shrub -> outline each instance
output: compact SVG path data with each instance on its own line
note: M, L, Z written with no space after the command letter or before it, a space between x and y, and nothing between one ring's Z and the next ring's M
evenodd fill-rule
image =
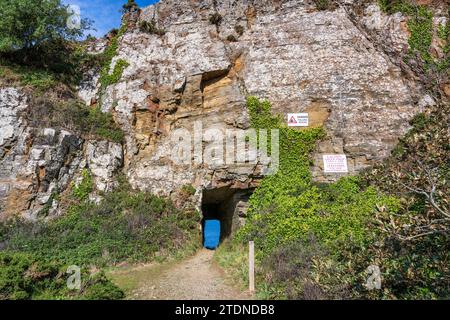
M314 0L315 5L318 10L327 10L331 8L330 0Z
M262 279L267 285L266 293L266 298L281 298L291 299L319 300L334 297L333 292L340 287L336 283L324 290L320 282L313 276L317 275L316 261L329 259L330 254L320 245L311 233L307 239L295 241L285 246L281 246L275 249L270 255L262 260L260 273L264 274ZM331 272L331 265L326 271Z
M112 114L102 112L99 107L88 107L83 103L71 97L66 100L61 99L58 95L72 95L70 91L59 92L54 89L52 93L34 94L30 103L30 111L26 116L32 127L47 127L60 128L92 138L99 138L118 143L123 142L124 134L120 127L114 121Z
M143 20L145 21L140 22L139 27L142 32L145 32L151 34L155 34L161 36L165 35L166 31L164 29L160 28L157 27L156 24L155 20L147 21Z
M220 26L221 22L222 22L223 18L219 13L215 13L211 15L210 14L209 21L210 23L217 26Z
M178 211L170 201L145 193L136 193L126 190L122 190L120 186L116 191L105 195L105 199L99 205L85 201L75 200L79 203L69 208L65 215L45 223L41 222L31 223L20 220L9 222L0 231L5 232L2 236L5 249L32 254L40 258L51 261L59 261L68 265L90 266L95 265L100 267L125 261L149 261L157 254L162 257L194 249L200 244L198 226L200 219L198 213Z
M379 247L371 246L375 259L382 259L385 265L384 281L388 292L387 297L412 299L445 298L450 294L450 287L445 279L450 276L448 266L448 255L450 242L448 237L450 225L445 215L450 209L446 195L449 194L449 141L447 121L449 110L448 104L437 103L436 106L430 107L427 113L417 115L410 123L414 126L400 141L401 152L393 152L390 158L369 170L363 175L366 181L387 193L392 194L402 199L402 210L396 215L391 215L383 210L376 217L376 225L380 232L380 238L385 239Z
M433 20L433 12L425 5L419 5L403 0L390 1L386 0L380 0L379 4L382 10L389 14L400 12L408 17L407 25L410 32L410 36L408 40L409 47L408 54L404 57L404 61L410 65L415 72L419 74L422 81L427 89L437 92L439 83L445 83L448 77L448 71L450 64L450 44L447 37L450 23L448 21L444 24L438 25L435 31ZM439 45L445 55L441 58L435 57L430 53L434 32L440 38Z
M83 35L84 31L90 27L90 22L85 19L81 20L81 24L80 28L69 28L67 22L70 16L66 6L62 4L60 0L32 0L11 0L0 2L0 10L2 13L2 18L0 22L0 52L8 52L22 50L30 50L41 47L50 43L60 42L62 40L72 39L73 40Z
M126 4L124 4L122 8L124 13L131 12L137 10L139 7L135 0L128 0Z
M244 27L240 25L236 25L234 29L235 29L236 33L240 36L242 36L244 33Z
M191 185L190 184L188 185L183 185L181 189L181 192L189 196L191 196L195 194L196 193L196 189Z
M25 0L13 0L0 2L0 9L2 16L0 23L0 57L3 65L11 66L25 84L47 89L53 86L55 79L68 85L77 85L83 72L83 66L91 60L95 60L94 55L87 54L83 47L77 40L91 26L91 22L85 19L81 19L81 27L70 29L67 24L70 14L67 10L67 6L62 4L60 0L37 1Z
M103 54L103 63L102 68L100 73L100 77L99 81L101 85L101 89L100 92L103 92L106 87L113 84L117 83L120 79L122 75L124 69L128 66L127 62L121 59L117 61L115 66L110 75L111 64L114 58L117 54L118 49L119 45L119 38L125 34L126 30L126 24L123 24L116 34L112 38L108 46L105 50Z
M400 240L395 233L389 233L391 227L395 232L406 231L411 235L429 225L430 221L421 219L436 217L434 212L419 212L425 208L423 200L411 203L417 211L405 217L404 194L386 194L392 190L401 191L402 189L389 183L387 172L377 168L372 179L368 180L364 177L346 177L333 184L318 184L313 182L309 170L309 152L313 150L316 140L322 137L323 133L320 129L297 131L284 127L279 118L271 115L269 101L262 102L255 98L248 98L248 104L251 126L257 128L280 128L280 169L277 174L265 178L250 198L247 222L233 241L235 251L250 240L255 241L258 262L264 267L257 269L261 284L258 288L260 297L271 298L368 298L373 299L386 298L393 299L442 298L448 296L448 283L444 280L448 275L448 237L437 229L433 235L428 235L413 241ZM444 169L438 172L448 172L445 167L448 143L443 115L447 112L440 105L440 116L417 116L412 122L416 127L402 143L404 151L393 163L394 168L406 166L410 154L428 161L442 163ZM368 291L364 285L367 279L366 269L370 265L378 265L382 272L382 290ZM411 161L411 167L406 167L410 175L418 169L417 164L414 168ZM439 184L442 191L440 195L447 194L444 184ZM422 180L411 177L413 183L419 184ZM400 178L398 172L393 171L392 177ZM437 203L445 205L437 196ZM379 185L384 185L383 192L379 190Z
M236 42L238 41L236 37L233 35L228 35L227 37L227 41L232 42Z
M85 269L82 269L81 278L82 291L73 290L69 290L66 283L68 275L66 273L67 267L56 261L48 262L41 258L36 257L32 254L0 251L0 300L51 299L121 299L125 296L121 290L107 279L102 273L94 275L90 275Z
M72 189L72 193L74 197L78 200L83 201L87 200L90 194L93 190L93 182L92 177L87 169L82 170L82 181L77 185L73 185Z

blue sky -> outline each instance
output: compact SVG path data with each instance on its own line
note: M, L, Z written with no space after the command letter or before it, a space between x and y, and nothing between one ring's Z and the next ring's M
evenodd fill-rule
M63 4L68 4L79 5L81 12L81 16L84 18L88 18L94 21L94 27L97 31L90 30L92 31L86 32L95 36L100 37L104 35L113 28L118 28L120 24L121 15L120 11L123 4L127 2L127 0L63 0ZM158 0L136 0L136 2L141 8L158 2Z

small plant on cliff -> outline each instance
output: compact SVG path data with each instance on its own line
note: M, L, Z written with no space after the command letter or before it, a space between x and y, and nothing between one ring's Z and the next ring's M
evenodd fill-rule
M211 15L210 14L209 21L210 23L217 26L220 26L221 22L222 22L223 18L219 13L215 13Z
M138 9L139 9L139 7L135 0L128 0L122 7L124 13L126 13L134 11Z
M196 189L191 185L189 184L187 185L183 185L181 189L182 194L183 193L187 196L191 196L195 194L196 193Z
M36 300L63 299L72 299L113 300L124 298L124 293L107 278L104 273L90 274L85 267L81 269L81 290L69 290L66 283L68 276L66 276L67 266L61 263L54 261L50 262L28 253L6 252L0 252L0 300L25 300L32 299Z
M26 117L32 126L39 127L49 127L65 129L89 138L102 138L114 142L119 143L123 142L124 134L120 127L114 121L112 114L103 112L97 107L89 107L79 101L72 99L65 101L58 98L58 90L38 95L33 95L30 104L32 107ZM68 93L64 90L63 93Z
M234 28L236 32L239 36L242 36L243 35L245 30L243 26L239 25L236 25Z
M29 253L49 261L55 260L68 265L90 266L94 265L100 267L126 261L132 262L153 260L157 254L160 258L191 253L197 249L200 243L198 225L200 218L197 212L189 211L181 211L175 208L171 201L144 192L134 192L125 187L120 186L112 192L104 195L104 200L97 204L85 200L91 187L86 173L86 179L83 183L83 190L76 192L77 202L69 208L65 215L45 223L41 222L30 223L21 220L9 222L6 228L0 227L2 243L4 249L17 252Z
M93 181L92 177L90 173L86 168L82 172L81 178L82 178L81 182L77 185L74 184L72 187L72 193L75 198L80 201L84 201L88 199L89 195L93 192L94 188L93 185Z
M314 0L315 5L318 10L327 10L331 8L331 5L330 0Z
M164 29L160 28L157 27L156 22L155 20L147 21L143 20L145 21L140 22L139 27L142 32L145 32L151 34L155 34L161 36L165 35L166 31Z
M100 79L100 82L104 88L110 85L114 84L118 82L122 76L124 70L129 66L128 62L122 59L118 59L120 60L117 60L111 73L107 72L106 73L106 69L102 71Z
M120 79L124 70L129 64L124 59L119 59L116 63L111 73L111 64L114 58L117 54L118 49L119 45L119 38L125 34L127 25L123 24L116 34L112 36L110 42L103 55L103 64L101 72L99 81L101 85L101 92L110 85L117 83Z

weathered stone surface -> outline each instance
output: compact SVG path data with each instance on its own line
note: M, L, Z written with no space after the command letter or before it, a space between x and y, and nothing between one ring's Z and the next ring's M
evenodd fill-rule
M48 204L53 194L57 193L66 189L75 173L81 160L82 139L67 131L50 128L32 128L27 125L26 121L22 115L28 107L27 102L27 96L18 88L1 88L0 93L0 124L1 140L0 147L2 151L0 159L0 219L12 215L21 214L30 219L35 219L44 206Z
M336 176L324 175L320 162L323 154L334 152L344 153L348 156L350 173L354 173L387 156L399 137L409 129L408 122L419 110L420 88L402 76L401 71L388 57L369 41L359 26L354 24L345 10L319 11L309 1L241 1L223 0L183 1L165 0L143 10L139 19L156 22L157 27L165 31L164 35L149 34L133 29L121 38L117 59L125 59L130 65L124 72L121 82L107 89L104 110L112 110L126 132L125 170L133 187L170 195L180 184L192 184L200 188L231 186L243 188L256 185L258 178L256 167L234 168L228 165L217 167L213 165L180 166L172 161L170 135L177 129L187 129L193 137L193 123L200 120L204 128L239 129L249 128L249 121L244 99L248 94L271 100L275 112L284 116L289 112L309 112L312 126L325 125L330 139L318 145L313 173L318 181L334 181ZM360 23L367 28L389 33L394 49L404 51L408 36L404 17L399 14L386 17L375 4L367 7ZM218 26L210 23L209 18L214 12L222 15L222 23ZM236 42L226 41L231 34L237 38ZM242 27L242 34L238 34L236 26Z
M86 148L86 154L87 164L94 179L97 190L105 192L111 191L114 187L116 185L114 177L123 164L123 150L121 145L119 144L106 141L88 141Z
M25 125L20 117L20 113L26 109L27 105L26 96L15 88L1 88L0 91L0 157L1 160L11 148L15 142L23 133L25 129Z
M19 115L26 107L26 96L12 88L0 90L0 197L3 207L15 207L32 214L50 199L52 189L63 188L86 166L91 170L97 190L110 191L115 185L114 176L122 167L132 187L169 196L186 184L191 184L198 190L230 189L250 189L257 186L266 168L259 162L238 165L216 161L209 163L195 161L199 154L205 156L218 150L205 133L207 129L243 131L251 126L244 99L249 95L270 99L274 112L285 117L287 113L309 112L311 126L325 126L328 137L317 145L312 172L317 181L335 181L340 175L323 174L323 154L347 154L350 175L356 173L388 155L398 140L409 128L409 119L432 103L411 77L407 77L396 64L402 54L407 50L408 40L407 18L401 14L385 15L375 3L360 4L355 1L344 1L349 6L363 6L358 15L352 15L342 5L331 11L318 11L312 1L292 0L208 0L192 1L163 0L127 18L128 31L119 40L118 52L110 68L121 58L129 63L118 83L110 86L98 97L98 75L91 71L80 86L79 95L89 106L101 100L102 112L112 112L116 121L125 132L125 146L102 141L89 141L84 145L75 135L50 128L29 128ZM174 133L180 133L187 145L184 151L190 163L179 163L173 156L181 151L175 148ZM164 34L151 34L140 31L135 19L153 21ZM91 44L91 52L102 52L107 40ZM211 24L210 16L219 13L223 18L219 25ZM443 22L443 16L437 16L435 24ZM380 47L380 42L390 47L388 51ZM231 137L223 136L223 142L230 142ZM195 132L201 126L201 135ZM449 91L443 83L443 91Z

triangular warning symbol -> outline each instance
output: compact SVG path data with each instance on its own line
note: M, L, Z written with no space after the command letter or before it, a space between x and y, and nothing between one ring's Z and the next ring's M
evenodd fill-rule
M296 124L297 122L297 121L294 116L291 116L290 120L289 118L289 123L292 124Z

